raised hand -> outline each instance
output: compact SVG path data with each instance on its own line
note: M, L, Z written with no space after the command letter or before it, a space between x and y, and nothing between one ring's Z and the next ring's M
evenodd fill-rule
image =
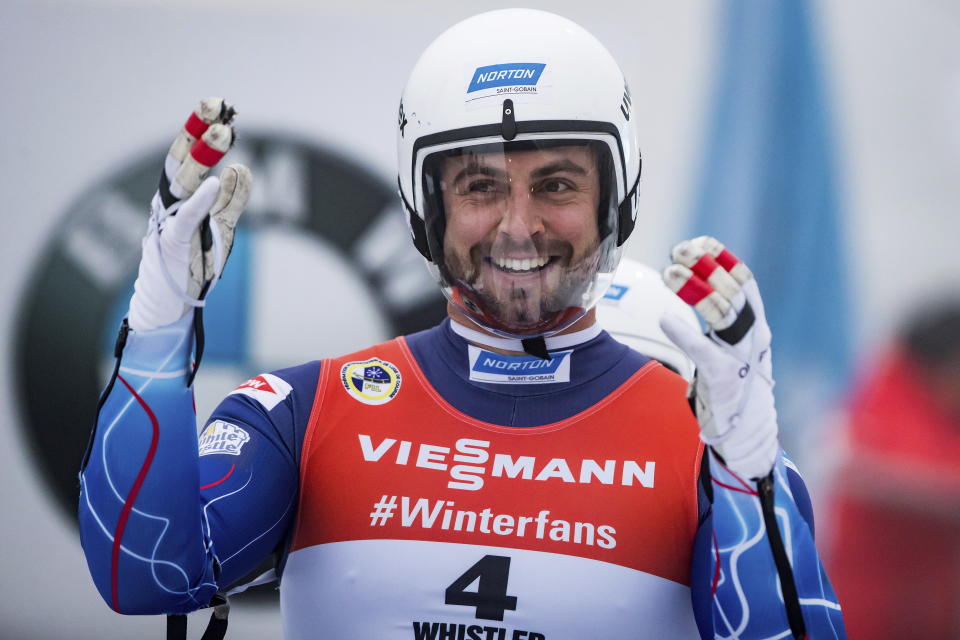
M236 224L249 199L252 177L246 166L236 164L226 167L218 177L208 175L234 142L234 132L231 124L236 111L221 98L208 98L190 115L168 151L158 189L151 202L151 214L143 244L143 253L128 316L129 326L136 331L155 329L177 321L193 307L203 306L205 297L219 278L233 243Z
M664 282L686 302L695 308L706 322L709 331L703 335L678 318L667 315L661 322L661 328L696 364L696 373L690 391L695 400L695 411L701 427L701 437L723 460L730 470L745 478L761 478L767 476L773 467L779 451L778 432L774 402L771 351L771 333L766 321L759 289L751 271L716 239L705 235L679 244L672 249L672 264L663 271Z

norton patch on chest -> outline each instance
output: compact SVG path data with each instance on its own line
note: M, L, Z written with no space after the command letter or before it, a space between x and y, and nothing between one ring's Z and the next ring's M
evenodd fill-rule
M469 380L473 381L502 384L538 384L570 382L570 366L573 350L553 353L549 361L535 356L512 356L500 354L482 349L473 345L468 345Z

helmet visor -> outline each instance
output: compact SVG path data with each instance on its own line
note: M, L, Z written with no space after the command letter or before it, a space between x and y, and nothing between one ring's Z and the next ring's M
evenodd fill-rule
M431 153L424 158L422 169L427 240L445 296L475 322L503 336L523 337L556 333L582 317L604 293L618 262L617 233L617 179L609 145L601 140L555 138L462 145Z

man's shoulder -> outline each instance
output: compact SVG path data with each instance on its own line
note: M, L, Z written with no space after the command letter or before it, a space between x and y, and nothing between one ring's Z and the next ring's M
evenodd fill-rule
M265 410L270 411L290 397L312 398L316 387L322 361L316 360L298 365L260 373L249 378L233 389L223 401L228 404L237 403L244 406L244 399L262 405Z
M288 381L301 379L305 376L311 376L315 378L319 371L322 361L318 359L296 365L270 371L268 375L275 376Z
M422 330L395 337L369 346L364 348L347 352L333 357L324 359L341 364L354 361L380 357L385 354L389 354L394 357L399 357L407 350L416 348L425 342L433 341L439 338L444 332L447 321L445 320L436 325Z
M243 383L238 388L246 387L256 388L270 385L270 380L279 380L281 385L293 387L294 391L304 388L314 389L324 363L329 367L340 367L350 363L376 359L399 358L406 347L405 342L412 340L423 340L442 328L442 323L428 329L396 337L359 349L326 356L322 358L287 367L276 369L256 375Z
M389 340L374 344L364 348L348 352L341 355L325 358L325 360L333 365L343 364L349 362L379 357L385 354L400 354L404 347L400 344L405 340L405 336L400 336Z

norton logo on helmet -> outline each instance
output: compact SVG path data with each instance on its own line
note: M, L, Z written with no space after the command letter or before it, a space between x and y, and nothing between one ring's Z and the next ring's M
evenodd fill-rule
M472 80L466 93L472 93L477 91L499 87L533 86L537 84L546 65L542 63L509 63L479 67L475 70Z

